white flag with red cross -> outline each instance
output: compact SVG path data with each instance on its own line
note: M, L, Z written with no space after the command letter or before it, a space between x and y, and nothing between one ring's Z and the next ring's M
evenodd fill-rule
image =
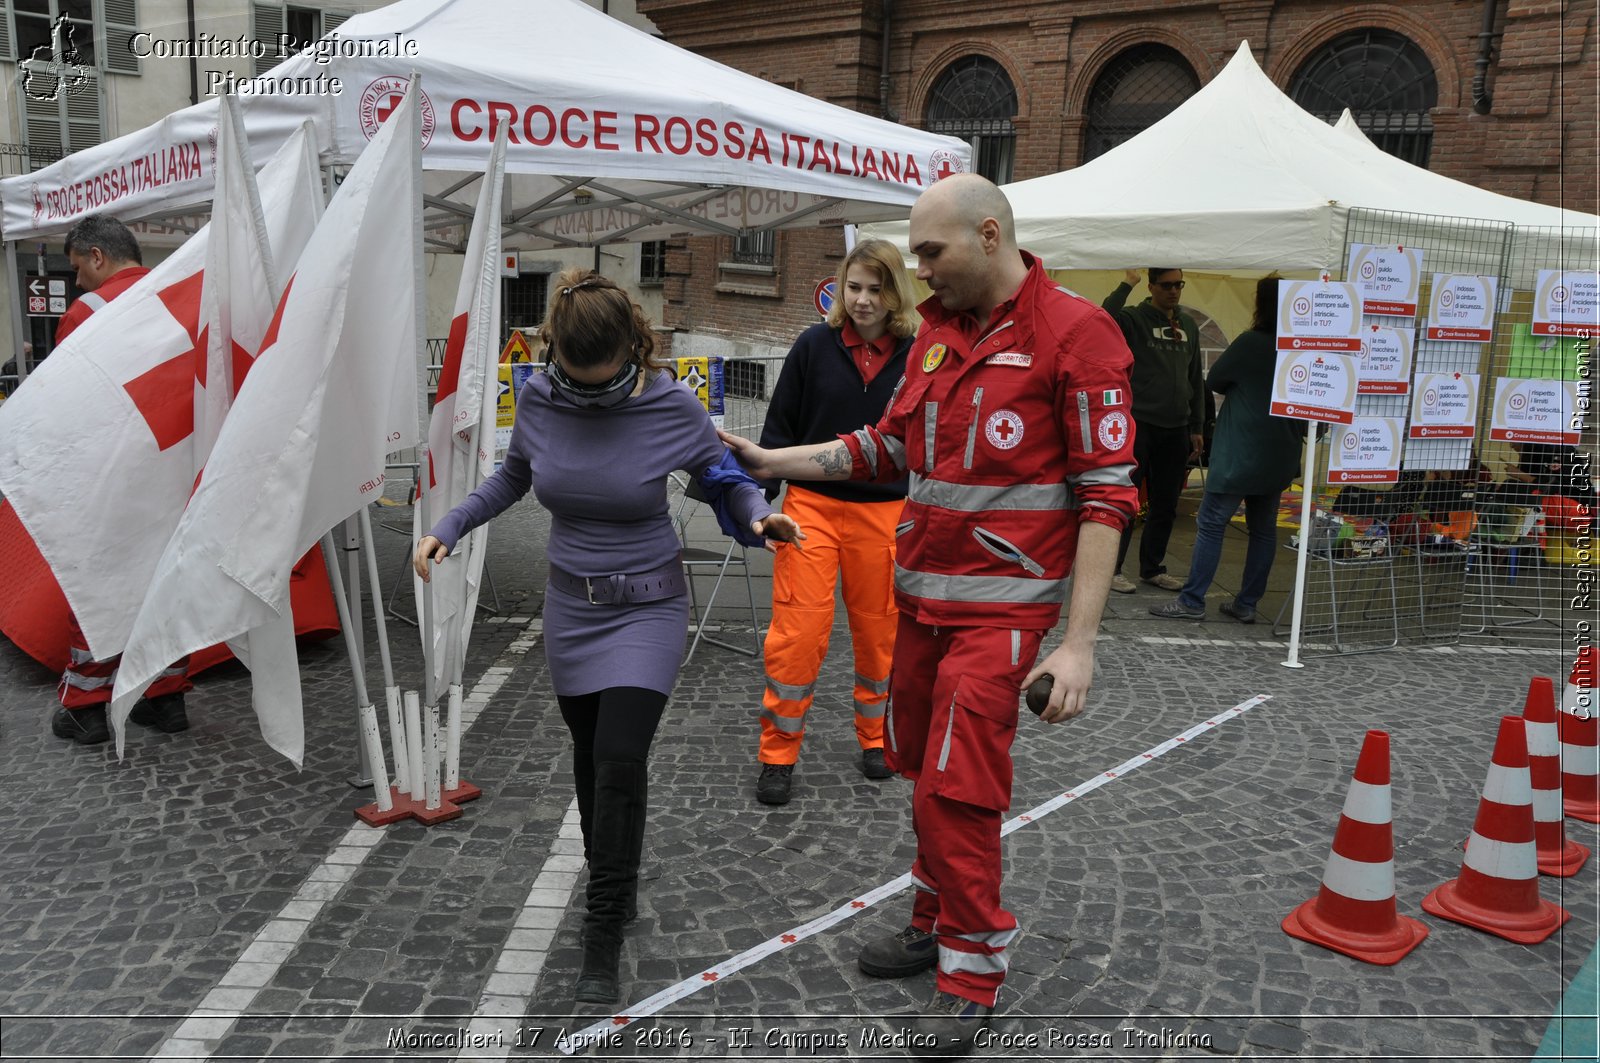
M209 348L224 341L221 327L202 317L203 289L224 303L234 288L261 294L257 282L242 276L208 289L205 280L213 227L208 225L121 295L88 317L0 409L0 487L53 571L97 658L110 658L123 648L155 567L188 501L215 430L196 431L198 411L204 411L202 427L225 411L232 395L225 386L210 387ZM292 137L259 174L261 210L276 262L293 264L310 230L305 218L320 198L306 194L320 185L309 124ZM218 129L219 212L231 214L223 184L236 188L243 157L234 137ZM260 239L255 233L238 233L235 240Z
M288 280L262 344L218 436L198 485L159 561L127 642L113 692L111 718L122 722L145 686L173 659L289 616L291 570L296 560L328 530L381 493L387 453L418 442L416 286L421 190L420 148L411 121L416 102L409 100L377 134L344 180ZM297 712L262 720L265 740L298 766L303 760L303 721Z
M493 472L498 385L498 357L501 322L501 221L507 124L501 123L476 204L430 425L421 500L413 509L414 543ZM431 581L433 599L431 664L435 681L433 691L444 691L455 676L455 665L466 653L477 602L487 547L488 526L479 526L457 543L448 562L434 568ZM423 616L424 584L413 578L419 618Z

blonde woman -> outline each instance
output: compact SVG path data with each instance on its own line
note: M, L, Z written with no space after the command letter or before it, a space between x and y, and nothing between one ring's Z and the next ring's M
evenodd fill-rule
M892 483L843 482L788 483L782 510L808 530L805 549L781 548L774 561L773 616L765 644L765 679L756 798L767 805L787 804L815 684L827 651L834 618L835 584L842 584L854 655L854 722L864 776L880 780L892 775L884 760L883 723L898 612L893 599L894 534L906 493L904 477ZM768 449L823 442L880 419L903 373L916 322L901 254L885 240L858 243L842 263L836 297L826 322L809 327L795 341L776 384L760 441Z
M577 1001L608 1004L620 999L619 960L623 927L635 899L646 817L648 751L683 659L689 614L678 542L669 514L665 477L679 469L697 477L718 508L725 530L751 545L800 537L794 520L772 512L756 483L737 469L698 399L652 361L654 341L643 313L611 280L580 268L558 275L542 334L547 346L547 366L521 389L509 451L501 468L419 542L413 561L423 579L465 533L508 508L531 489L552 518L548 544L549 580L544 600L544 641L552 685L574 744L574 779L589 869L582 969L574 991Z

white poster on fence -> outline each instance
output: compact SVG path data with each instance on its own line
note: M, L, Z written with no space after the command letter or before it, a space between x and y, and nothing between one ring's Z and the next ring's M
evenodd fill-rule
M1415 329L1374 325L1364 328L1361 337L1361 356L1358 372L1358 394L1404 395L1408 393L1413 361Z
M1276 416L1312 421L1346 424L1352 421L1357 393L1357 371L1358 357L1336 351L1279 351L1271 396L1270 412Z
M1345 277L1355 285L1361 300L1361 312L1366 315L1394 316L1414 318L1418 308L1422 260L1422 249L1384 245L1356 244L1351 246Z
M1490 438L1494 440L1575 445L1580 442L1583 419L1578 406L1579 381L1568 381L1501 377L1496 379L1496 390L1492 408Z
M1358 417L1347 425L1333 430L1329 464L1329 484L1366 483L1392 484L1398 482L1404 430L1404 419L1388 417Z
M1411 439L1469 439L1473 438L1478 400L1479 375L1458 372L1418 373L1412 395L1409 435Z
M1593 270L1583 271L1540 270L1537 275L1531 329L1533 335L1554 336L1593 336L1600 321L1600 275Z
M1278 285L1277 348L1281 351L1332 351L1358 353L1360 349L1360 302L1354 285L1325 279L1318 281L1280 280Z
M1490 276L1434 273L1426 326L1426 338L1430 340L1459 341L1486 343L1492 339L1498 280Z

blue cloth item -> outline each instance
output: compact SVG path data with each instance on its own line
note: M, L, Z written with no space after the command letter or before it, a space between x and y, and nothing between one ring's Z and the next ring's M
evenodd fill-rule
M696 479L701 490L712 507L722 532L746 547L765 548L766 538L752 531L747 523L741 522L732 512L725 491L734 485L747 484L759 489L760 485L744 471L730 451L724 449L718 462L706 468Z
M1177 599L1190 609L1204 609L1206 595L1219 564L1225 529L1243 500L1246 507L1248 542L1241 584L1235 600L1240 607L1254 609L1265 591L1277 548L1277 516L1280 494L1245 495L1214 492L1206 490L1196 516L1197 531L1187 580Z

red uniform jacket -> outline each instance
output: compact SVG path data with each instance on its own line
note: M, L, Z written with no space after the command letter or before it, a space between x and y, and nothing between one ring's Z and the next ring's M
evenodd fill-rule
M59 318L55 336L56 345L64 342L68 335L87 320L98 309L118 296L151 271L144 266L132 266L118 271L109 277L96 289L76 299Z
M853 478L885 480L909 473L909 495L897 536L896 585L898 606L923 623L1044 629L1056 625L1076 550L1078 523L1092 520L1120 530L1137 511L1128 371L1133 359L1118 327L1105 311L1055 284L1031 255L1023 254L1030 271L1020 289L981 336L971 315L950 313L932 298L919 307L925 322L907 359L905 379L878 425L842 437L853 456Z

